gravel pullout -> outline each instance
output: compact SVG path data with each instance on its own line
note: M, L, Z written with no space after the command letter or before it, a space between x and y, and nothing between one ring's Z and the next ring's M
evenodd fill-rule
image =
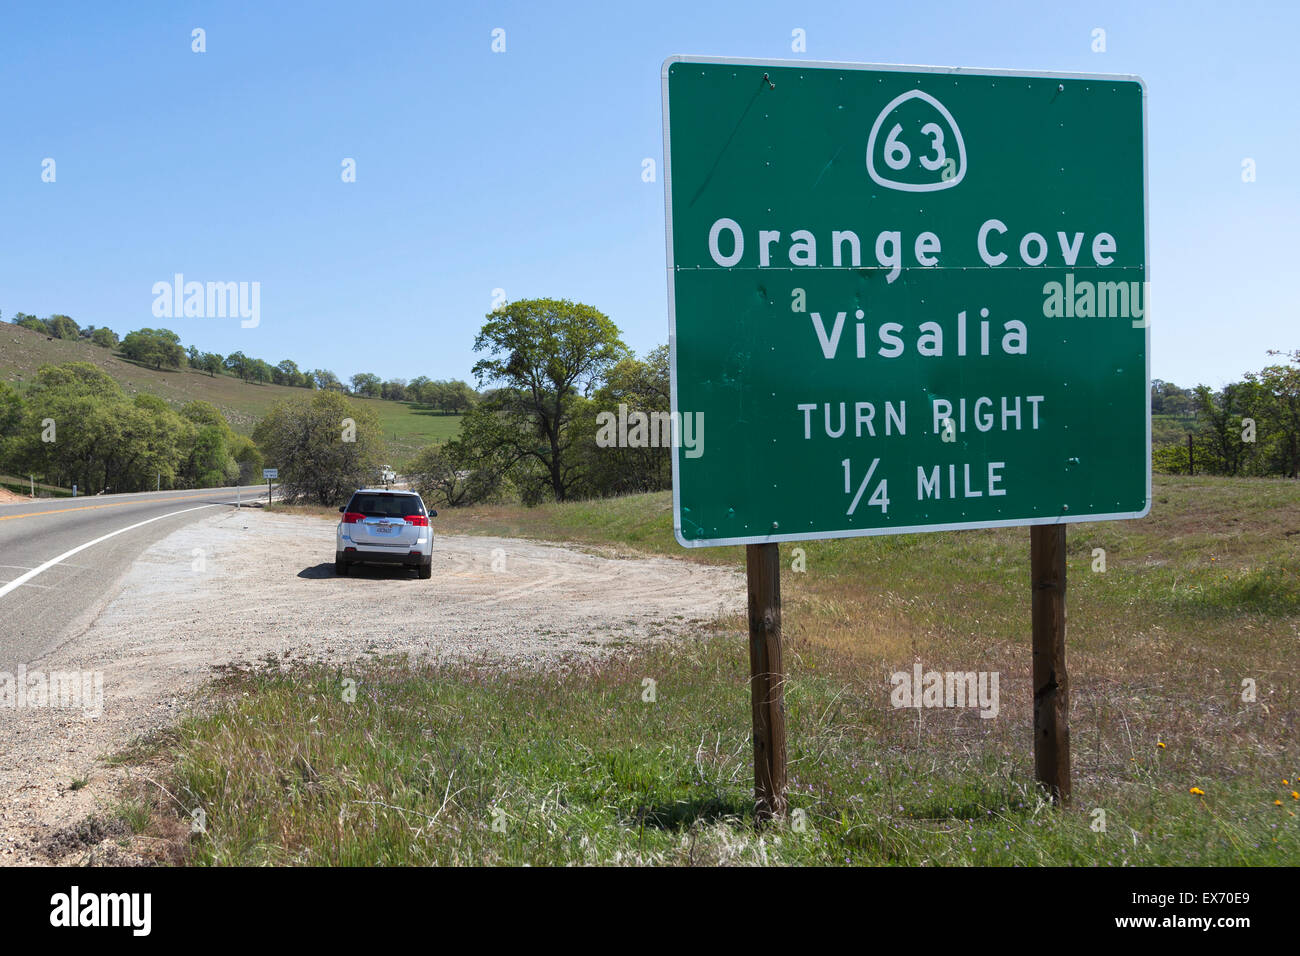
M649 641L679 636L694 625L745 610L744 577L735 571L662 558L614 559L517 539L436 535L432 579L425 581L402 569L359 567L342 579L333 572L334 524L317 518L229 510L186 526L147 549L123 578L118 592L91 623L27 670L102 671L103 707L98 715L72 709L0 707L0 864L47 864L56 860L50 848L78 844L57 837L113 798L127 771L101 761L137 737L173 723L217 665L266 658L341 662L369 655L403 654L422 660L488 659L509 667L553 667L580 657L613 653ZM87 857L83 849L63 858L68 863Z

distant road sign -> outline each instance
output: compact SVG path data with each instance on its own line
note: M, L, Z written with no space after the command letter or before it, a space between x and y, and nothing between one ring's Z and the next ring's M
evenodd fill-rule
M278 469L274 468L263 468L263 478L269 480L278 478Z
M697 546L1139 517L1150 508L1149 356L1144 85L1137 77L1058 74L681 57L663 64L665 179L674 421L696 424L695 441L673 443L674 525L680 544Z

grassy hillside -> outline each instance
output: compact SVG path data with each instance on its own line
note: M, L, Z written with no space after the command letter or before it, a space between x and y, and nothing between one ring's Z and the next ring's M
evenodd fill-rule
M91 362L113 377L129 395L141 392L157 395L178 408L193 400L206 400L221 410L236 431L247 435L271 406L284 399L304 395L305 389L242 382L231 375L212 376L190 369L157 371L125 360L110 351L82 341L48 339L45 335L5 323L0 327L0 379L21 387L34 379L37 370L41 365L74 362ZM389 463L399 467L425 445L445 441L458 433L460 417L440 415L424 405L369 399L355 399L377 413L388 445Z
M138 830L166 833L186 824L167 794L189 792L221 823L198 841L177 843L180 858L197 863L725 863L1087 865L1289 865L1300 859L1300 678L1300 483L1289 480L1156 477L1152 514L1144 520L1072 525L1068 533L1068 651L1074 804L1061 812L1046 808L1033 782L1028 532L1023 527L806 543L781 547L791 805L804 822L760 835L753 827L747 636L740 614L701 630L695 640L554 673L503 673L492 667L409 667L401 661L235 675L213 692L223 705L183 723L167 743L174 767L167 791L145 788L121 810ZM670 497L656 494L552 506L446 509L435 522L439 531L518 535L743 566L742 548L683 550L671 539ZM1000 710L991 720L970 709L894 709L889 676L923 668L1000 674ZM657 681L657 701L642 698L647 675ZM341 691L351 679L362 689L352 703ZM805 551L806 570L794 571L795 546ZM1243 681L1254 682L1256 698L1243 701Z

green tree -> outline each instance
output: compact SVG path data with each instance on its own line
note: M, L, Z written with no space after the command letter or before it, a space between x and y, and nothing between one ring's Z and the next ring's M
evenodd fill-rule
M487 315L487 321L476 338L473 350L486 354L472 369L480 385L500 385L493 398L484 402L489 411L505 418L501 436L514 456L537 463L554 499L563 502L582 481L580 457L573 453L576 437L569 428L578 402L627 351L615 324L604 314L591 306L566 300L540 299L514 301Z
M235 434L231 442L231 453L237 465L237 473L236 480L241 484L260 481L265 459L263 453L251 437Z
M254 437L270 464L279 469L281 484L289 498L309 498L321 504L341 503L344 495L369 483L382 462L384 448L381 429L376 414L332 391L320 391L286 400L275 405L255 428Z
M408 382L407 391L408 400L423 404L430 404L424 390L433 383L427 376L420 375Z
M159 369L166 368L181 368L185 358L185 352L176 333L165 329L151 329L145 328L128 333L121 343L121 351L128 359Z
M1194 390L1182 388L1172 383L1154 379L1152 384L1153 392L1153 413L1186 416L1195 414L1197 410L1197 403Z
M277 384L295 387L303 385L306 377L292 360L284 359L273 369L273 380Z
M57 338L67 340L76 340L80 338L80 326L70 317L65 315L57 314L50 316L46 323L49 334Z
M1233 476L1238 475L1251 450L1242 439L1242 420L1249 415L1255 396L1253 387L1247 383L1230 383L1217 392L1204 385L1198 385L1194 390L1195 409L1205 424L1194 446L1196 457L1196 470Z
M178 415L156 396L141 394L130 400L112 378L90 363L69 363L61 366L42 366L26 397L24 417L18 432L14 457L21 467L56 484L78 483L87 492L98 490L131 491L154 487L160 475L169 488L182 455L187 428Z
M670 376L667 345L650 351L645 360L630 356L623 358L608 371L578 427L584 438L580 447L589 461L585 471L589 493L602 496L660 490L671 487L671 428L664 428L670 408ZM630 422L628 434L645 440L645 447L622 447L596 441L602 426L621 417ZM638 430L636 426L639 416L645 416L644 427Z
M450 389L448 381L436 380L427 383L422 390L424 402L445 414L450 404Z
M351 377L352 390L354 394L365 397L378 397L381 392L381 382L380 377L372 373L358 373Z
M12 320L13 324L39 333L49 335L50 333L46 322L33 315L28 315L21 312L17 312Z
M182 407L180 414L189 427L185 456L178 469L178 481L182 487L210 487L226 485L239 478L240 468L235 456L236 437L225 418L215 406L205 401L193 401Z
M461 380L453 380L442 383L443 389L440 397L443 409L452 414L465 413L478 399L478 394L469 384Z
M104 484L117 490L138 490L160 486L164 488L176 487L178 470L186 455L188 443L193 440L193 429L162 398L141 392L129 404L113 406L111 419L115 441L110 452L105 453Z
M1251 373L1245 376L1247 381L1257 386L1262 399L1257 405L1261 419L1257 424L1257 432L1261 432L1271 451L1272 469L1289 478L1300 478L1300 348L1289 353L1271 349L1269 355L1283 355L1291 365L1277 364L1268 366L1259 373Z
M315 369L310 374L317 388L323 390L328 390L341 391L343 387L336 374L329 370L321 369Z
M251 377L254 362L240 350L227 356L222 363L225 370L237 376L243 381L247 381Z
M497 500L510 485L509 474L519 463L518 456L504 438L503 430L512 427L502 416L483 407L472 410L462 422L459 437L442 445L432 445L422 449L406 471L412 484L427 500L450 506L466 505Z
M17 390L7 383L0 381L0 471L12 472L18 469L15 459L14 448L24 416L25 407L22 397Z
M115 398L125 396L120 386L107 372L92 364L85 362L75 362L58 365L46 365L39 368L28 394L29 400L59 393L93 396L103 398Z
M106 327L101 327L93 330L90 335L90 339L91 343L99 347L113 349L119 345L119 338L112 330Z
M445 445L430 445L421 450L406 470L407 477L413 487L427 503L442 506L455 506L474 503L479 500L471 494L471 480L475 473L447 451Z

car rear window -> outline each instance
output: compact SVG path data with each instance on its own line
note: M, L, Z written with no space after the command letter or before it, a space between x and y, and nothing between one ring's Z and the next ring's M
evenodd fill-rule
M347 511L363 514L368 517L406 517L425 514L420 499L412 495L404 495L376 493L354 494Z

